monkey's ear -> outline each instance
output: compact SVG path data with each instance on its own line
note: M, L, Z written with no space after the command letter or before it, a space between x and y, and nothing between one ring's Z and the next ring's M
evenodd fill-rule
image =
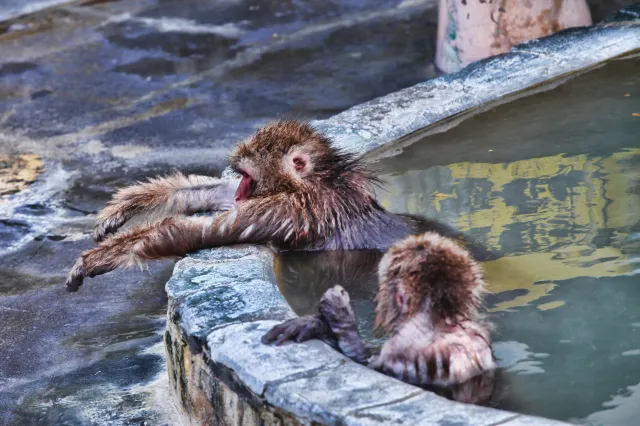
M287 171L295 177L302 178L309 175L313 169L313 166L311 156L307 153L303 151L298 149L294 149L284 156L284 166Z

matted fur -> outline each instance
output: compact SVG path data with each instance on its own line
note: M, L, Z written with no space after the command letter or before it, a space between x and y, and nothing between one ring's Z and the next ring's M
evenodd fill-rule
M432 322L447 322L452 323L466 319L474 321L480 319L478 309L482 302L482 295L486 289L482 270L469 252L451 239L431 232L415 236L411 236L395 244L386 252L378 267L379 290L376 300L376 326L384 328L389 332L393 332L398 324L404 322L405 318L420 311L432 313ZM402 314L395 305L394 295L400 290L400 285L408 300L408 312Z
M267 342L292 340L301 341L316 337L335 344L349 357L384 373L413 384L447 386L465 383L472 378L482 375L482 379L469 384L483 398L489 394L495 362L491 348L490 326L479 312L485 285L481 269L469 252L453 240L434 233L426 233L406 238L392 246L381 260L378 271L379 287L376 299L376 324L389 335L378 356L369 358L369 352L360 336L347 292L340 285L326 291L321 301L318 315L299 318L274 327L262 340ZM474 396L463 388L458 388L454 391L459 397L471 398L465 402L475 401ZM314 328L318 335L311 333L308 324L318 324L320 320L329 325L328 329ZM305 334L297 332L297 328Z
M278 121L263 128L247 141L240 144L230 156L232 168L252 176L249 199L239 199L229 211L224 212L199 230L187 219L174 218L126 232L101 242L99 246L83 254L67 279L67 290L76 291L86 276L95 276L139 261L184 255L188 251L237 243L269 244L280 250L386 249L394 242L424 228L456 236L457 232L437 222L388 213L375 199L371 186L377 181L365 164L353 155L336 150L328 139L307 124L293 121ZM110 205L100 214L96 231L97 240L115 230L134 214L155 211L187 213L203 209L221 207L226 201L230 184L212 178L176 176L153 180L118 192ZM294 160L296 154L310 161L299 175L294 167L284 167L283 162Z
M144 214L147 219L155 217L159 218L176 215L189 215L200 212L232 209L234 202L234 195L238 182L237 180L221 179L207 176L191 175L185 176L179 172L169 176L150 179L144 182L118 190L106 207L98 215L93 235L95 241L100 242L109 234L114 233L129 220L135 216Z

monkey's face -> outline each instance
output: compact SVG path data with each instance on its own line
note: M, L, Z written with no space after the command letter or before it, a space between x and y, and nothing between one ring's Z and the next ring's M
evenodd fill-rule
M335 153L327 140L317 133L307 124L290 121L279 121L266 126L260 130L246 142L239 144L230 157L231 167L243 177L236 193L236 202L245 200L250 198L270 196L280 193L288 193L297 191L321 175L326 169Z

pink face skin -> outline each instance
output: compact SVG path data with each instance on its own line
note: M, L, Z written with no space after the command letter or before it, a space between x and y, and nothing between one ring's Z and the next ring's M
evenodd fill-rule
M235 198L235 202L243 201L249 199L251 192L252 176L243 170L239 170L242 177L241 181L236 191Z

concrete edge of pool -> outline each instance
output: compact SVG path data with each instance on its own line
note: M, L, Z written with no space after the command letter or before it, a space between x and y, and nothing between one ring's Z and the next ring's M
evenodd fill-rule
M504 411L454 402L360 366L318 341L276 347L263 345L259 339L272 324L295 315L275 286L272 269L273 254L264 247L238 246L200 251L179 261L166 288L169 298L168 319L165 340L171 385L188 417L196 424L290 424L371 425L375 424L444 425L560 425L565 423ZM354 107L326 121L313 123L346 149L363 154L369 153L446 119L523 96L565 76L576 75L611 59L640 53L640 22L625 21L567 31L520 46L512 53L473 64L458 73L441 77Z

